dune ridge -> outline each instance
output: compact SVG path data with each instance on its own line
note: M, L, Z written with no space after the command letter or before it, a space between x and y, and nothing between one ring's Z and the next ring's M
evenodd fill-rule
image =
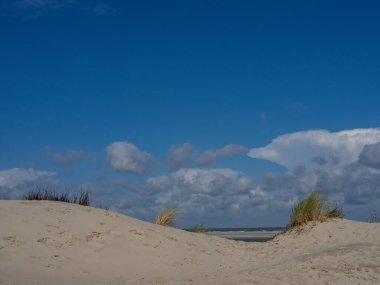
M316 224L309 223L302 232L287 232L266 243L247 243L228 240L203 234L197 234L145 222L110 211L71 204L47 201L0 201L0 284L171 284L350 284L380 284L380 224L371 224L338 219Z

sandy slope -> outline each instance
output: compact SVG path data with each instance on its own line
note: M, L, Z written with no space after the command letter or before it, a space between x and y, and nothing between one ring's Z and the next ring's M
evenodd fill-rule
M301 234L289 233L282 235L267 243L252 243L236 242L202 234L195 234L151 224L112 212L69 204L44 201L0 201L0 284L380 284L380 224L371 224L342 220L336 220L312 226Z

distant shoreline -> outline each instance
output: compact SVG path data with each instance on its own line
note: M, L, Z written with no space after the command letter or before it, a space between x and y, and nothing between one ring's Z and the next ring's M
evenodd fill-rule
M256 230L240 231L230 230L228 231L209 231L208 234L214 236L222 237L223 238L230 239L238 241L253 242L264 242L272 238L282 230L262 230L258 231Z

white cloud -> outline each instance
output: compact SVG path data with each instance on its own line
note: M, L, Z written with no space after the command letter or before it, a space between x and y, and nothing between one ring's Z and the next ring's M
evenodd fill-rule
M180 224L191 226L197 223L213 223L220 226L222 225L247 226L247 224L254 224L253 220L262 225L263 214L277 210L277 206L284 208L283 201L276 201L271 193L265 193L255 182L252 178L241 172L230 169L213 169L183 168L173 173L149 178L133 191L134 195L127 198L108 202L113 210L117 210L147 220L152 220L159 211L166 208L177 207L180 213ZM276 223L273 219L271 222Z
M23 193L30 190L30 186L34 187L39 184L55 182L50 178L55 174L51 172L36 170L31 168L27 169L21 168L14 168L12 169L6 169L0 171L0 199L19 199Z
M206 183L205 178L208 173L208 180L211 181L215 180L215 175L220 176L224 176L223 173L229 170L216 170L188 169L181 169L169 175L165 175L149 178L147 181L147 186L157 189L162 190L171 190L176 189L187 193L195 191L198 192L202 192L202 189L204 189ZM168 189L169 185L172 189Z
M369 167L380 169L380 143L376 143L378 144L373 144L364 146L363 150L360 155L359 158L359 163L360 163Z
M269 146L251 151L251 156L265 158L285 166L289 169L286 173L268 173L263 176L260 186L265 193L271 193L275 196L277 201L296 200L302 198L316 190L325 194L333 201L337 201L349 209L358 205L367 209L380 204L380 144L379 129L356 129L332 133L325 131L317 131L301 132L278 137Z
M131 173L140 175L144 174L150 165L152 161L151 155L145 152L139 150L134 144L125 141L123 142L115 142L108 146L106 150L108 160L112 168L117 171L123 171Z
M11 169L8 169L0 171L0 187L13 188L29 182L33 182L38 180L42 178L46 178L50 177L54 175L54 173L45 171L41 171L30 168L29 169L19 168L15 168Z
M357 129L334 132L330 132L326 130L315 130L305 131L282 135L272 140L272 142L265 147L255 148L251 149L248 154L250 157L263 159L271 161L283 166L290 170L300 165L305 165L309 168L314 169L324 165L324 168L329 167L339 167L353 162L357 160L362 150L365 145L372 144L380 142L380 128L372 128L368 129Z
M229 169L209 169L211 170L191 168L193 169L181 169L171 174L149 178L140 191L141 198L140 202L145 205L149 203L148 208L155 210L168 207L178 206L182 213L191 213L195 211L199 213L211 210L218 210L229 211L242 203L242 201L247 202L256 187L255 183L253 179L240 172Z
M230 194L232 195L246 192L254 187L254 183L252 179L249 178L240 172L229 169L211 169L207 170L201 169L181 169L170 176L174 183L174 188L184 190L185 188L187 192L196 193L201 193L209 195L219 195Z

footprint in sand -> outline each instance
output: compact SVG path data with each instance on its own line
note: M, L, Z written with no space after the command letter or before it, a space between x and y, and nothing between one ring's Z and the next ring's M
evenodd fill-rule
M4 240L10 245L16 245L20 243L21 243L22 240L15 235L11 236L8 236L3 238L3 240Z
M51 238L48 237L44 237L39 239L38 238L37 242L43 244L48 247L58 248L62 248L63 244L63 243Z
M37 240L37 242L43 244L48 247L57 248L63 248L72 246L76 243L74 242L80 239L71 233L64 231L62 231L58 233L58 237L54 238L48 237L43 237Z
M92 233L86 236L86 240L87 242L91 241L95 239L103 239L103 234L99 232L92 232Z
M136 235L142 236L143 234L143 233L136 230L137 229L133 229L128 231Z

